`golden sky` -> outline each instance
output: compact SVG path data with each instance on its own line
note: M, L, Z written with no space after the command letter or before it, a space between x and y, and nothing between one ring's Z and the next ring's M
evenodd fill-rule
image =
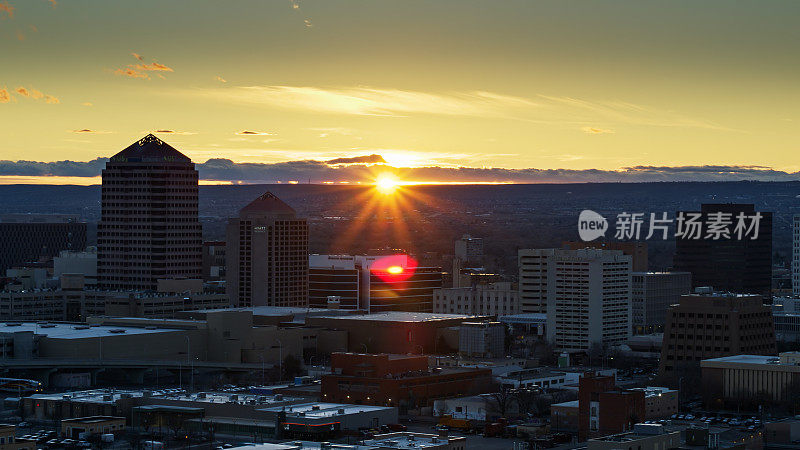
M377 154L393 167L588 169L614 170L637 166L761 166L789 172L799 171L797 130L800 119L800 1L517 0L402 0L188 1L0 0L0 161L88 161L112 155L146 133L161 130L158 135L199 163L214 158L253 163L330 159ZM25 173L11 173L0 164L0 175L23 177Z

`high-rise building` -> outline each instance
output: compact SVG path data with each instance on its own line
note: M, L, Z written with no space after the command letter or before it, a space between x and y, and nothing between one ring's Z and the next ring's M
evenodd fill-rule
M624 342L631 334L631 257L620 250L610 250L586 248L577 250L561 249L519 249L519 292L521 313L547 314L547 339L561 349L585 351L596 345L606 346Z
M792 268L792 280L793 294L800 297L800 213L793 216L793 235Z
M679 302L680 296L691 292L691 274L687 272L632 272L632 325L634 334L647 334L662 331L665 320L665 316L668 306Z
M86 247L86 238L87 224L80 221L77 215L46 214L5 214L0 217L0 274L5 275L6 269L37 262L57 256L62 250L81 251Z
M310 255L309 260L309 298L310 306L323 308L327 306L329 297L338 297L339 309L361 309L374 313L388 311L433 312L433 291L442 287L442 271L440 267L418 267L413 259L405 254L387 254L385 255Z
M659 369L661 374L672 375L687 370L699 370L701 360L741 354L764 355L775 354L776 346L772 309L768 305L764 305L761 295L720 293L707 291L681 296L679 303L668 307Z
M201 271L202 228L198 216L198 173L190 159L153 135L149 134L110 158L102 174L102 215L98 227L98 281L100 288L112 290L156 290L158 279L199 278Z
M500 316L519 314L519 293L518 289L512 289L511 282L499 282L482 285L476 285L472 287L435 289L434 296L433 312L451 314L480 314Z
M484 242L482 238L473 237L467 234L464 234L461 239L455 241L455 257L469 264L475 264L482 265L484 252Z
M239 217L229 219L226 235L226 290L234 306L269 306L304 307L308 305L309 270L308 241L308 225L306 219L297 217L296 211L270 192L266 192L240 210Z
M554 254L548 267L547 280L547 339L558 348L569 351L587 351L595 347L605 347L624 343L631 335L631 257L616 250L583 249L579 250L559 250Z
M771 301L772 251L772 212L756 212L753 204L702 204L698 219L701 224L697 233L690 232L676 238L676 251L673 265L675 270L692 272L692 287L711 287L717 291L762 295L767 302ZM740 239L734 232L740 213L749 218L760 214L758 221L758 236L753 240L755 229ZM728 238L711 231L711 224L730 221ZM679 212L678 215L688 219L699 212ZM745 224L749 228L752 221L748 219ZM689 230L690 226L684 225L685 231Z

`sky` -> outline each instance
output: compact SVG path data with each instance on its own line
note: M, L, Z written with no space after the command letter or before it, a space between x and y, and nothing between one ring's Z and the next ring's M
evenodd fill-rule
M365 183L384 170L411 181L486 182L529 182L712 179L799 179L800 69L800 2L795 0L725 1L575 0L401 0L274 0L190 1L0 0L0 183L96 182L103 160L152 131L198 163L203 179L239 182L304 180ZM343 158L356 158L355 163L329 163Z

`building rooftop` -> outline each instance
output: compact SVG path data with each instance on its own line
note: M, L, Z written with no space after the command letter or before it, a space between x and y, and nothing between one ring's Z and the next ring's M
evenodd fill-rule
M154 135L149 133L148 135L132 144L110 158L110 162L114 163L119 162L179 162L190 163L192 160Z
M392 407L332 403L316 402L310 402L283 406L279 406L260 409L263 411L274 412L286 411L287 417L302 416L306 418L327 418L351 414L367 412L382 411L393 409Z
M54 339L81 339L125 335L178 332L183 330L167 328L155 328L112 326L97 326L84 324L56 323L15 322L0 323L0 333L32 332L37 335L44 336Z
M358 315L350 315L342 317L328 316L323 318L335 318L345 320L383 321L388 322L429 322L449 320L474 320L486 318L490 316L477 316L454 314L428 313L416 312L388 311L379 313Z
M776 356L764 355L735 355L730 356L701 360L701 365L705 366L708 365L713 365L716 363L727 363L750 364L763 365L767 364L776 365L781 365L780 358ZM788 365L795 365L793 364L785 364Z
M261 214L296 214L295 210L272 193L267 191L240 210L240 214L254 213Z
M364 445L370 448L378 448L383 449L387 448L410 449L420 449L441 447L451 438L445 437L440 437L436 435L419 433L397 432L377 436L373 439L364 441ZM463 440L463 437L458 440Z

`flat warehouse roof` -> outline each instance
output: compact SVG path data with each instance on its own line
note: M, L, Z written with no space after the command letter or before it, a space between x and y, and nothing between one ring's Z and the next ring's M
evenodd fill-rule
M58 323L39 324L32 322L8 322L0 324L0 333L33 332L37 335L44 336L55 339L80 339L113 336L136 335L185 331L186 330L158 328L160 329L152 329L132 327L108 326L91 326L84 324L68 324Z

